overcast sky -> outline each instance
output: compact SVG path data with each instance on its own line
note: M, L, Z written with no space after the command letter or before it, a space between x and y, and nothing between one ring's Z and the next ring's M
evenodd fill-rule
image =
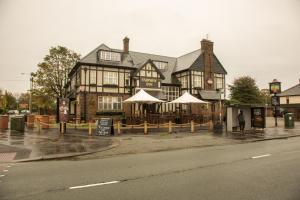
M21 75L21 73L29 73L37 70L37 65L48 52L50 47L60 45L66 46L84 56L100 44L104 43L112 48L122 48L122 39L127 35L130 39L130 50L177 57L200 48L200 40L208 35L209 39L214 42L214 51L228 73L227 83L231 83L234 78L244 75L249 75L255 78L260 88L267 88L269 82L276 78L282 82L283 90L298 83L300 76L300 0L200 0L127 0L108 0L104 1L98 0L0 0L0 88L16 92L23 92L29 89L29 75Z

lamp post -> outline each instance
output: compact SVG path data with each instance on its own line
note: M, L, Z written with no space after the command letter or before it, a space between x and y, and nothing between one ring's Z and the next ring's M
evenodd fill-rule
M281 82L280 82L276 79L272 79L274 80L270 83L269 84L270 94L273 94L271 101L271 102L274 107L274 112L275 124L276 128L278 125L277 118L278 108L279 104L280 106L279 97L276 95L281 92Z
M84 70L85 74L85 80L84 95L84 120L86 123L87 119L87 93L86 89L87 81L87 75L86 77L87 73L87 69L85 66Z
M30 94L29 99L29 110L31 115L32 111L32 95L33 85L33 81L34 73L32 72L30 73L21 73L21 75L30 75L30 92L29 96Z

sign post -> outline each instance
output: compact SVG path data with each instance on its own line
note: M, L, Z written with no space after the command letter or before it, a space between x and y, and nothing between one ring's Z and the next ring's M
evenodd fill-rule
M60 129L60 133L62 133L62 134L66 132L66 124L68 120L69 104L69 99L67 98L62 98L60 99L59 100L59 113Z
M270 84L269 82L270 94L272 94L275 96L272 96L271 102L274 107L275 126L277 127L278 125L277 118L278 112L278 108L280 104L279 97L276 95L281 92L281 82L280 82L276 79L274 79Z

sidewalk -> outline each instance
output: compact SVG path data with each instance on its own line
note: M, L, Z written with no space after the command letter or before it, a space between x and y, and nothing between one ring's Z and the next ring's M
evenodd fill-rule
M50 129L48 130L44 130L39 133L34 130L25 131L25 133L21 133L13 131L11 133L9 130L5 131L0 131L0 163L7 162L11 162L23 160L33 159L47 159L63 157L86 154L87 153L95 152L104 148L110 148L113 144L113 138L105 137L101 138L94 136L89 136L79 131L72 131L72 134L68 133L68 134L61 135L57 129Z

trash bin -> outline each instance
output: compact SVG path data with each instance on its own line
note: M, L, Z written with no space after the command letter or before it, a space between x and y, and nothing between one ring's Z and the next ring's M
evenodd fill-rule
M221 123L217 123L213 125L213 132L217 134L222 134L223 132L223 125Z
M13 116L15 117L11 117L10 122L10 129L13 130L21 132L24 132L25 128L25 121L24 116Z
M285 128L294 128L294 114L292 113L286 113L284 116Z
M0 118L0 129L8 129L8 125L9 117L8 115L1 115Z

